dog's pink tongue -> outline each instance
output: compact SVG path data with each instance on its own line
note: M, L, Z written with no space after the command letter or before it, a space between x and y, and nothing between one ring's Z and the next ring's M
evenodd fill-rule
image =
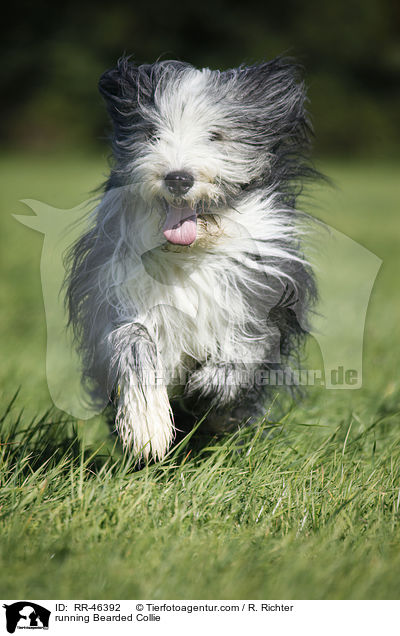
M173 244L182 245L190 245L195 241L197 233L197 224L195 211L188 207L178 208L168 204L167 214L163 229L163 233L166 239Z

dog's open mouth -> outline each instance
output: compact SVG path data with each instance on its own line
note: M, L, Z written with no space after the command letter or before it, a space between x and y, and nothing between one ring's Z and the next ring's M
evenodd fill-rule
M197 232L197 218L196 211L188 206L176 207L171 204L166 202L166 217L163 228L163 233L165 237L170 243L178 245L187 246L191 245L196 240Z

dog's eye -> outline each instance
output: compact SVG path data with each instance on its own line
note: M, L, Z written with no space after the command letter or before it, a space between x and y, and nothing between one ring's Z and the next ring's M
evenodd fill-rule
M211 131L209 134L209 139L212 141L221 141L223 140L223 136L220 132L216 131Z

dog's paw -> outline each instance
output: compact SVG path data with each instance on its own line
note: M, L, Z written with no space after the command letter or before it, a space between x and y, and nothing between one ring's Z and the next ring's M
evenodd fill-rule
M116 418L116 427L124 448L133 452L138 458L147 461L151 458L158 461L164 457L175 436L175 432L172 413L166 389L164 386L149 386L143 387L132 382L123 384L120 388Z

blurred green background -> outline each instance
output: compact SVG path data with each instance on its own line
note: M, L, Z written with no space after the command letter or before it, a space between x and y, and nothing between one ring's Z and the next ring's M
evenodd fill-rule
M400 383L398 370L400 295L399 285L400 189L400 5L398 0L364 0L257 2L200 1L176 4L146 1L49 4L23 1L9 5L1 23L0 212L0 495L0 595L9 598L400 598ZM316 185L302 202L305 209L376 254L383 262L373 289L365 324L363 386L357 391L310 389L288 418L288 430L270 440L243 441L212 441L203 454L195 447L167 463L131 474L117 456L116 466L111 469L104 448L112 445L105 422L78 423L53 407L46 382L46 318L39 270L44 236L17 223L11 215L32 213L19 200L32 198L64 210L81 204L107 176L107 117L97 89L98 76L125 52L141 63L176 57L202 67L225 68L289 53L304 65L315 132L316 164L336 186ZM338 262L347 282L336 299L338 316L344 309L343 298L355 295L349 262ZM12 397L19 388L18 399L8 411Z
M0 139L3 145L21 148L48 149L71 147L75 149L103 144L106 117L96 88L98 77L123 53L133 54L135 61L152 62L159 58L178 58L198 66L229 67L270 58L283 53L295 56L305 67L316 137L316 152L324 154L390 156L397 153L400 139L400 5L398 0L340 0L328 2L317 0L287 0L283 2L229 2L222 0L206 0L174 4L156 0L148 1L84 3L72 0L66 3L30 2L24 1L7 5L7 19L2 21L0 45L2 50Z

